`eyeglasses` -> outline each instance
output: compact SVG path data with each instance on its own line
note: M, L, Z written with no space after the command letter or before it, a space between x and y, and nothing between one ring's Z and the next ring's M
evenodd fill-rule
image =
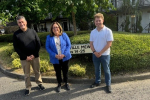
M53 27L53 29L57 28L56 29L60 27Z

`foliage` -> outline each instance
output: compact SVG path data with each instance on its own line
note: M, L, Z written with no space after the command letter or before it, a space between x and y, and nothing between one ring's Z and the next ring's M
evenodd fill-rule
M135 70L142 69L146 68L147 69L150 65L148 61L149 58L150 60L150 49L149 45L150 39L149 41L150 35L148 34L141 34L143 35L136 34L132 34L125 32L114 32L114 40L115 40L112 45L111 50L111 60L110 64L111 68L111 72L114 73L124 72L131 71ZM78 35L70 38L72 44L80 44L89 43L89 34L84 34L82 35ZM79 58L87 55L78 55L77 57Z
M80 67L80 65L78 64L73 64L75 65L71 65L69 69L69 74L72 76L84 76L86 72L85 68Z
M48 62L50 61L45 60L41 60L40 63L40 72L47 72L50 68L49 63Z
M77 6L76 19L77 26L81 32L81 30L89 30L89 24L93 19L94 12L91 11L87 11L85 8L84 10L82 4L79 4L78 8ZM71 19L72 21L72 18ZM77 32L77 34L78 34L78 33Z
M12 35L14 34L3 34L5 35L1 35L0 38L0 42L12 42L13 40L13 36Z
M110 28L110 29L114 31L117 30L117 23L118 25L117 20L117 16L113 14L109 14L103 13L104 17L104 25L105 25Z
M48 14L48 11L44 5L42 0L2 0L0 3L1 7L0 5L0 12L1 10L0 15L2 13L6 13L7 11L7 15L12 15L8 17L10 18L8 19L12 18L11 19L15 20L15 17L19 15L24 15L28 21L29 24L29 22L32 23L38 23L42 20L45 19Z
M17 58L12 61L12 66L13 64L12 68L16 69L21 68L21 65L20 60L21 59Z
M11 56L14 51L14 50L13 46L10 46L3 51L5 52L7 56Z
M5 27L6 25L6 24L9 20L8 21L9 15L6 13L8 12L0 12L0 19L1 23L0 24L4 25Z
M0 42L13 42L13 34L4 34L6 35L1 35L0 38ZM41 33L38 33L39 39L40 37L41 45L44 46L45 46L46 36L49 35L49 32L45 32ZM75 34L71 31L65 31L69 37L75 36L73 35ZM89 31L78 31L78 34L85 34L91 32Z
M67 17L72 16L72 18L74 34L75 35L77 34L76 29L76 18L75 18L77 13L79 12L80 14L80 11L78 10L84 9L85 11L89 11L90 13L94 13L99 11L100 8L106 10L104 11L108 11L110 7L111 8L114 9L113 5L108 1L110 0L93 0L95 1L91 0L60 0L62 1L58 0L44 0L47 7L48 5L49 9L49 12L51 12L53 16L53 18L54 20L57 16L62 15L64 16L62 17L66 17L69 18ZM80 9L77 8L82 8Z
M19 58L19 55L15 52L13 52L11 56L12 60L13 59Z
M88 34L83 34L75 36L74 36L70 38L71 44L84 44L89 43L90 33L86 33Z
M110 67L112 75L123 73L139 71L150 69L150 65L149 61L150 57L150 45L149 47L150 39L150 34L146 34L142 33L143 34L137 33L136 34L125 32L113 32L114 40L111 47L111 56ZM74 66L74 64L78 64L78 65L83 67L86 68L86 72L85 76L95 77L94 76L94 66L92 60L92 54L88 54L74 55L72 54L73 57L72 58L70 61L70 66ZM88 33L74 36L70 37L71 43L74 44L85 44L89 43L90 33L89 31ZM10 57L4 53L6 48L9 48L11 44L1 42L0 45L0 53L1 57L5 60L3 62L9 61L5 64L9 64L12 60ZM41 48L40 52L40 56L41 60L46 60L46 62L49 62L49 56L46 51L45 48ZM52 64L48 63L50 67L48 68L51 68ZM45 64L40 64L42 65L46 64L44 63ZM50 69L48 69L49 72ZM7 61L6 59L7 56ZM9 60L10 58L11 60ZM11 66L10 64L9 66Z

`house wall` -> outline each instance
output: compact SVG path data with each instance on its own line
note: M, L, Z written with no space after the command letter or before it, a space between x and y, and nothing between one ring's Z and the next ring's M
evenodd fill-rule
M143 14L142 12L142 18L141 25L143 28L143 32L141 33L148 33L148 31L150 20L150 10L146 9L142 10Z
M62 27L64 31L73 31L73 26L71 22L69 20L65 19L61 20L60 19L56 22L59 22ZM49 21L47 21L44 23L40 23L38 26L38 27L40 31L38 32L43 32L40 30L42 27L42 25L44 29L45 25L46 22L47 33L48 32L50 31L50 29L52 22L50 19Z
M141 25L143 28L142 34L143 33L148 33L149 32L148 29L150 29L150 23L149 25L150 21L150 9L148 8L141 7L142 16ZM118 15L118 31L122 31L122 29L121 25L124 21L126 19L125 16ZM149 6L150 4L150 0L142 0L143 3L144 1L144 5L141 6ZM118 8L122 5L123 1L124 0L116 0L117 2L117 8ZM129 28L131 28L131 16L129 17L130 23ZM136 21L136 17L135 15L135 19ZM133 1L131 0L130 0L131 2ZM136 2L137 0L134 1Z

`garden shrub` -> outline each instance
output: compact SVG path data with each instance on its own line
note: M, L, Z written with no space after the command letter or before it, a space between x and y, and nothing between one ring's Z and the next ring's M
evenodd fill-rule
M14 51L14 50L13 46L9 46L4 50L6 54L6 55L11 56Z
M13 34L3 34L5 35L1 35L0 38L0 42L12 42L13 40Z
M78 64L73 64L75 65L71 65L69 69L69 74L72 76L84 76L86 72L85 68L80 67L80 65Z
M138 70L146 69L150 69L150 65L149 61L150 57L150 45L149 47L150 39L150 34L146 34L142 33L143 34L135 33L137 34L125 32L113 32L114 40L111 47L111 58L110 65L111 73L113 74L117 74L121 72L126 72L130 71L130 72ZM86 74L90 73L91 69L90 71L87 67L90 67L92 66L94 70L92 59L92 54L72 54L72 56L73 56L71 60L74 60L74 58L77 63L80 61L81 61L81 66L87 62L87 60L89 65L85 65L88 66L86 67L86 71L88 70L88 71ZM90 33L89 31L89 33L78 35L70 37L71 44L85 44L89 43ZM41 64L41 67L46 65L47 66L45 67L50 66L49 61L49 57L44 48L43 50L41 54L40 52L40 56L42 59L46 60L45 62ZM10 44L6 46L8 49L8 46L10 50L5 50L10 57L14 51L12 50L13 48L12 44ZM47 71L47 68L43 67L41 72L43 72ZM40 33L42 35L46 33ZM43 41L45 41L44 39L44 35L43 37ZM7 49L4 47L3 47L3 48ZM48 63L47 65L45 64ZM9 51L11 52L8 52ZM46 53L43 53L44 52ZM44 55L46 56L43 56ZM49 69L48 70L49 72Z
M17 58L13 60L12 63L12 68L17 69L21 68L21 65L20 60L21 59Z
M12 60L13 59L19 58L19 54L18 56L17 52L13 52L11 56Z
M110 66L111 72L116 74L116 73L132 71L144 69L148 69L150 65L148 59L150 59L150 45L149 47L150 39L150 34L143 34L141 35L136 33L136 34L125 32L113 32L114 40L111 47L111 57ZM70 38L72 44L85 44L89 43L90 34L88 33L86 34L85 34L74 36ZM85 59L84 58L88 55L89 61L92 62L92 56L89 56L90 54L83 54L77 55L79 54L73 54L73 58L75 57L79 59L79 60L83 59L82 61L88 61ZM89 58L91 57L91 59Z
M51 34L49 32L46 32L42 33L38 33L39 39L40 37L41 45L45 47L45 45L47 35ZM64 31L67 33L68 37L70 37L74 36L74 35L73 31ZM89 31L78 31L77 34L85 34L91 32Z
M50 68L49 64L47 60L40 60L40 72L48 72L46 71L50 70Z

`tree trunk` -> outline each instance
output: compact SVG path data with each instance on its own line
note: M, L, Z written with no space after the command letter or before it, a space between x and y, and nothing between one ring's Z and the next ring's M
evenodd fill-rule
M77 35L76 26L75 14L72 10L72 14L73 24L73 30L74 28L73 32L74 30L74 35Z

